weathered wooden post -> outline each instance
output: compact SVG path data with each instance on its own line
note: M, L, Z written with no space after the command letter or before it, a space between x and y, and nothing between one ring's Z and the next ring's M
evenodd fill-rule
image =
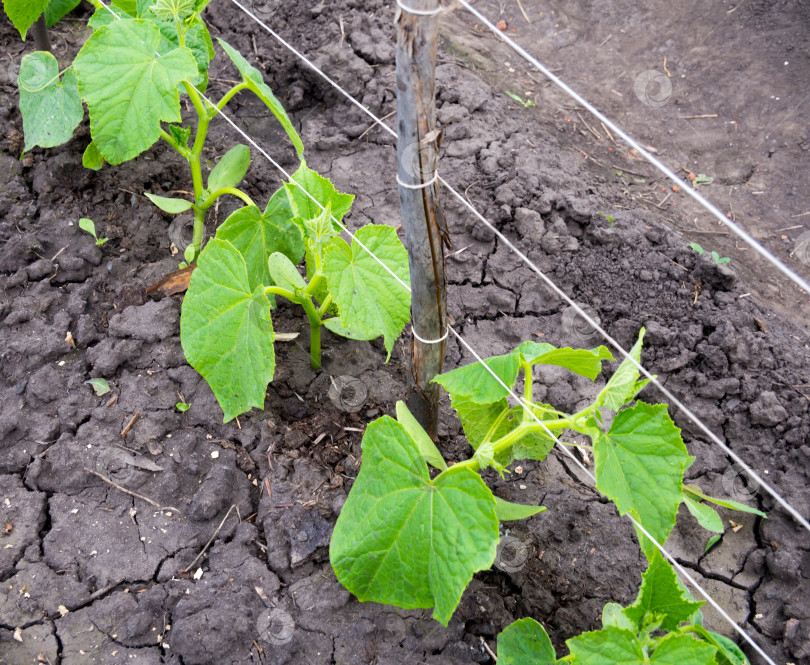
M41 51L46 51L50 52L51 48L46 21L46 17L44 12L33 25L32 30L35 41L36 50Z
M435 68L440 0L399 0L396 16L397 36L396 69L397 76L398 180L402 220L409 255L412 296L413 335L412 346L412 371L414 386L408 399L409 408L433 438L437 435L439 386L430 382L442 369L448 331L446 317L446 287L444 245L450 246L445 218L439 202L439 188L437 168L440 132L436 130L435 85Z

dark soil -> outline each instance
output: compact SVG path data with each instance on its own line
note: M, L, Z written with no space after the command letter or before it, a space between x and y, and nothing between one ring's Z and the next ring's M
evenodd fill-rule
M297 664L491 663L497 633L514 619L529 615L544 623L562 656L565 638L598 627L603 604L633 600L644 565L632 529L563 456L524 464L505 480L485 475L502 498L547 504L549 512L508 526L512 553L474 579L446 630L429 613L358 603L337 583L327 560L329 535L360 465L360 440L365 423L392 410L405 391L409 340L400 340L388 365L381 345L326 338L323 370L310 370L304 320L284 305L273 315L276 331L303 333L296 341L277 344L278 369L263 410L225 425L210 389L184 361L179 341L180 297L145 300L143 290L177 267L167 219L140 194L190 188L180 160L160 145L128 164L94 173L81 168L87 125L62 149L36 150L19 162L22 129L14 84L25 45L4 21L0 33L10 64L0 72L0 285L0 377L0 484L3 498L0 525L0 663L222 664L257 662ZM629 201L626 183L590 167L579 152L582 135L560 116L541 124L506 97L488 69L470 57L460 16L451 16L439 58L439 117L445 131L442 172L574 300L590 307L610 333L627 348L643 325L649 330L643 362L741 456L761 472L800 513L810 516L810 374L807 332L758 299L737 271L697 256L657 209ZM687 477L710 493L747 501L768 512L768 520L724 512L736 524L708 554L702 554L708 535L685 513L667 547L778 663L810 664L810 538L764 493L744 484L728 458L698 433L682 413L673 413L696 460ZM237 47L262 70L301 129L311 165L357 196L349 224L398 223L394 142L359 112L226 0L217 0L207 10L213 33ZM588 347L598 343L518 259L449 197L445 207L455 247L448 260L450 313L457 328L479 352L491 356L528 339ZM392 9L367 0L280 6L270 23L379 117L395 110ZM286 167L294 166L294 153L257 103L242 96L233 108L243 127ZM588 382L552 369L540 377L535 398L574 410L595 390ZM803 9L787 4L761 11L742 6L751 37L764 25L802 22ZM265 199L280 183L279 174L257 155L246 182L253 199ZM448 409L443 417L440 447L450 460L470 453ZM69 59L82 42L83 22L69 19L55 30L59 55ZM328 397L334 380L357 377L368 391L364 405ZM209 158L215 158L240 139L221 121L212 132ZM220 55L212 66L212 96L236 75ZM90 216L108 243L99 250L76 225L80 216ZM99 398L84 381L103 376L113 391ZM731 636L731 628L708 609L707 626ZM448 367L471 361L451 344ZM756 58L757 41L742 35L739 42ZM97 474L150 501L122 492ZM183 414L174 407L181 399L192 406ZM231 209L223 203L212 226Z

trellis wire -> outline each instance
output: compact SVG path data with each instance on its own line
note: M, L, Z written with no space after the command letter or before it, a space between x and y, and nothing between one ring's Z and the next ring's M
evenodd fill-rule
M626 515L643 534L650 540L675 567L701 594L740 635L771 665L777 665L762 649L694 579L657 540L652 537L643 526L630 515ZM562 441L550 431L529 406L486 365L481 357L451 325L447 328L459 340L499 383L547 433L554 441L574 462L581 470L596 483L596 478L573 454ZM319 202L304 188L300 185L251 137L235 124L232 120L198 89L190 84L200 96L246 140L258 150L270 163L295 184L315 203L324 211L324 206ZM336 223L371 256L375 258L399 283L409 291L409 287L372 252L355 237L347 227L331 216L332 220ZM118 21L119 17L108 6L100 2ZM443 184L457 194L443 179ZM236 4L240 4L235 0L230 0ZM376 122L381 123L375 116Z
M810 294L810 284L776 257L736 223L730 219L693 187L680 178L666 165L652 154L581 95L575 91L517 43L465 0L456 0L465 8L482 22L517 53L536 68L551 81L607 126L642 156L646 160L677 185L716 218L802 289L806 294Z
M466 207L491 230L537 274L546 284L609 342L625 358L629 359L639 370L646 377L710 439L715 443L730 457L803 527L810 533L810 522L803 516L706 425L670 391L666 388L636 360L574 301L566 294L508 239L493 225L468 201L443 178L438 176L439 181ZM237 0L229 0L284 46L293 53L381 127L396 138L396 132L354 98L306 57L247 9ZM624 132L617 128L621 136L627 136ZM730 221L719 213L725 222ZM626 139L636 144L630 136ZM675 179L681 182L673 173Z

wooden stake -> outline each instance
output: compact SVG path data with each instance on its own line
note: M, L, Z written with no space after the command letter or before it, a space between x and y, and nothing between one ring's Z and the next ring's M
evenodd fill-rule
M36 51L49 51L50 53L51 49L45 15L44 12L37 20L32 27L32 30L35 42Z
M396 73L397 77L398 174L402 224L409 256L412 294L412 314L414 330L423 341L443 340L436 343L426 343L414 337L412 341L412 372L414 384L407 401L410 410L433 438L437 436L439 385L429 383L442 369L446 340L446 285L444 247L451 248L445 217L439 202L439 184L436 178L439 146L441 134L436 128L435 87L435 67L439 17L414 14L398 7L395 20L397 31ZM439 0L403 0L404 4L417 11L430 12L439 8Z

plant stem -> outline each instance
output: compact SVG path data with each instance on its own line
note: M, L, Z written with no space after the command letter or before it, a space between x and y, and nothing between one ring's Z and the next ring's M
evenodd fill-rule
M307 298L301 302L309 319L310 325L310 348L311 366L313 370L318 370L321 366L321 332L322 320L311 299Z
M193 239L191 245L193 249L192 262L196 261L201 250L204 231L206 208L202 207L204 192L201 164L201 155L210 122L210 118L202 101L195 87L187 81L182 81L185 89L190 98L198 116L198 123L193 146L187 158L191 169L195 198Z
M567 418L548 421L534 422L523 422L515 429L496 441L492 446L492 457L495 458L501 452L506 451L514 445L519 439L525 435L537 432L542 432L566 429L570 424ZM471 458L455 465L454 468L460 466L476 470L481 468L480 460L476 454ZM480 449L487 443L486 441L477 447Z
M524 401L528 404L532 404L533 400L533 369L531 363L521 363L524 375ZM524 408L523 413L523 423L528 422L531 418L531 414L528 409Z
M242 82L234 86L228 91L225 94L216 105L216 110L209 111L210 114L216 115L217 110L221 111L236 94L242 90L250 88L246 83Z
M310 341L311 368L316 370L321 368L321 328L323 321L316 307L311 299L305 295L301 296L277 286L269 286L264 288L264 293L278 295L302 306L309 319L311 332Z
M161 138L168 144L185 159L188 160L189 159L190 151L187 147L182 146L178 143L176 141L173 136L161 129Z
M200 206L202 210L208 210L219 197L226 194L230 194L239 198L248 205L256 207L255 204L249 196L240 190L235 188L225 187L227 188L222 188L210 194L203 204Z

